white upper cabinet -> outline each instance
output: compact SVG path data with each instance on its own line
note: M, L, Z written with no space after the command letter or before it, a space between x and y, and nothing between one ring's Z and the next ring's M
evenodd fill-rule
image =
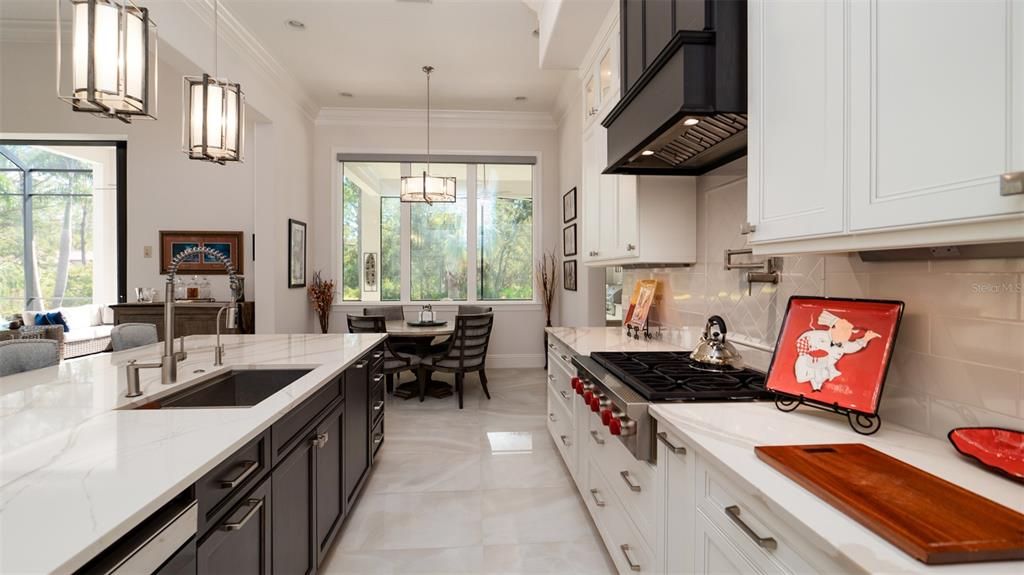
M807 0L788 2L749 0L749 145L748 216L755 229L749 240L757 253L875 249L1004 241L1024 238L1024 195L1001 195L1001 175L1024 170L1024 0L946 0L940 3L911 0Z
M580 68L581 82L583 86L583 111L585 128L608 112L620 99L619 51L620 39L616 4L616 9L609 11L607 18Z

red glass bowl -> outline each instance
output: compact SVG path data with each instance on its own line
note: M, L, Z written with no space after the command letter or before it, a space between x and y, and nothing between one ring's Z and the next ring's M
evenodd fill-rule
M985 466L1008 476L1020 482L1024 482L1024 432L994 427L964 427L951 430L948 434L948 438L958 452L977 461Z

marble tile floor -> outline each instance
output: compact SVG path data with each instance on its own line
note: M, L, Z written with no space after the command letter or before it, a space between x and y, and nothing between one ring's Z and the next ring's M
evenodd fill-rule
M546 391L545 374L541 369L487 370L492 400L485 398L475 375L467 376L464 409L458 411L456 398L405 400L389 397L386 409L386 439L360 500L319 572L324 574L383 573L615 573L614 567L545 426Z

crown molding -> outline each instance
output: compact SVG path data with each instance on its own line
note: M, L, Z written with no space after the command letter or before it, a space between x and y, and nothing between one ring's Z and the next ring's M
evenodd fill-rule
M218 8L219 27L219 36L245 60L252 64L255 69L265 75L296 103L306 117L311 121L315 121L320 107L300 85L295 78L231 12L221 2ZM212 29L213 25L214 4L212 0L184 0L185 4L207 25Z
M550 114L543 112L529 112L458 110L431 110L431 127L444 128L476 129L535 130L555 130L558 126ZM326 107L321 109L316 119L316 126L406 127L426 127L426 111L421 109L354 108Z
M0 19L0 42L35 43L51 43L56 41L56 26L55 21L27 19Z

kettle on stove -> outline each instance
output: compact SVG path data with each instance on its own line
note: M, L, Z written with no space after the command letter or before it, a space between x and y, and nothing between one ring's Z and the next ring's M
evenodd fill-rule
M704 367L710 370L728 370L739 369L743 367L742 357L733 345L726 340L727 328L724 320L720 316L714 315L709 318L696 348L690 355L691 359L699 365L694 367Z

